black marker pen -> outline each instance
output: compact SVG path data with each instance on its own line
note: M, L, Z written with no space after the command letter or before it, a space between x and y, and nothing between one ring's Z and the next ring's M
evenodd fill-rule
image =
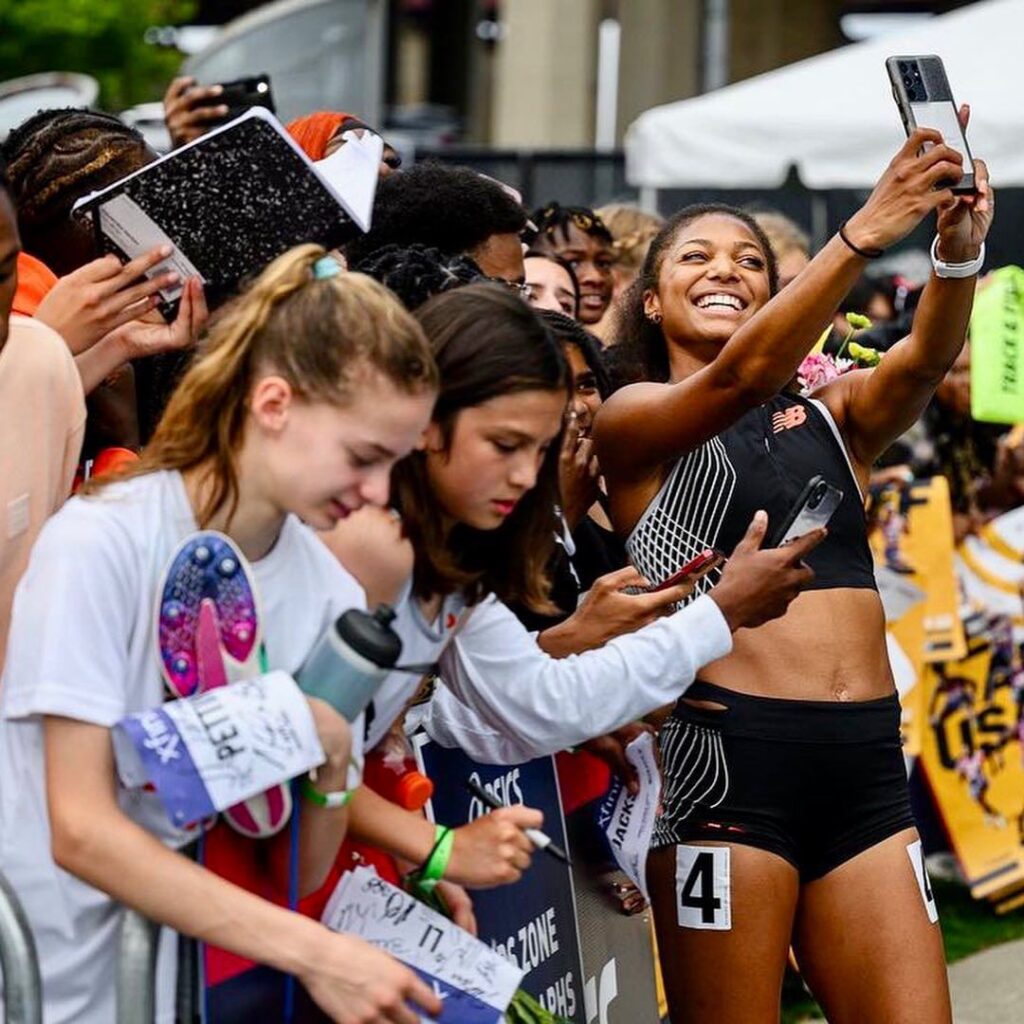
M571 865L571 861L565 851L555 844L550 837L538 829L527 828L523 830L526 836L535 847L545 851L560 861ZM494 811L505 806L473 780L467 778L465 785L468 791L490 809Z

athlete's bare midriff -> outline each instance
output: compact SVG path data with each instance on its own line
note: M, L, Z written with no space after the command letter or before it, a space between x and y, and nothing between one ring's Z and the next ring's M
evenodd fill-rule
M871 589L840 588L806 591L795 599L784 616L754 629L741 629L734 635L734 652L702 669L699 678L724 688L760 696L799 700L866 701L890 695L895 688L886 647L884 614L878 594Z

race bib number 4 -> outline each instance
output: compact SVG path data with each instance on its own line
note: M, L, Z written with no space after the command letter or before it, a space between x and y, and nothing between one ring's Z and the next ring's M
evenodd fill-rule
M676 845L676 892L677 920L680 927L711 930L731 930L731 902L730 849L726 847L705 847Z

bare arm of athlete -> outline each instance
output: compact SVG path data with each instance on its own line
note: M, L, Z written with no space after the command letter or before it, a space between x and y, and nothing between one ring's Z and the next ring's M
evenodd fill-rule
M611 483L645 480L659 466L687 452L724 429L748 409L761 404L789 382L841 300L863 270L864 261L837 236L832 238L797 278L738 329L711 362L683 380L670 385L643 382L623 388L605 403L596 419L594 433L600 465ZM864 206L847 222L846 233L861 249L885 248L908 234L930 210L953 199L951 190L934 190L937 181L960 176L959 154L942 144L939 132L921 128L908 139L887 168ZM918 152L927 141L936 144L924 154Z

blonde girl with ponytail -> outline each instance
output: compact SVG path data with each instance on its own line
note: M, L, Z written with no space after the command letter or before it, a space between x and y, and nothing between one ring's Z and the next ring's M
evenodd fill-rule
M71 499L43 529L16 597L0 705L0 867L20 897L32 927L41 966L47 1024L107 1024L114 1019L118 931L124 905L187 935L297 976L332 1021L413 1024L419 1017L405 1000L432 1014L441 1011L435 996L407 968L373 948L244 891L175 852L186 837L171 825L152 793L118 791L109 729L125 715L160 705L163 698L152 612L157 583L172 551L199 528L227 533L250 560L261 598L268 664L294 674L328 623L346 608L364 604L364 593L309 528L328 528L357 508L386 502L392 465L412 449L429 421L438 386L437 370L421 328L386 289L365 276L345 273L320 247L306 244L278 257L218 321L181 382L139 464L117 480L94 482L88 494ZM300 894L321 885L344 835L348 812L308 803L301 819ZM351 739L347 724L325 704L310 700L327 761L316 782L324 791L343 789ZM173 972L159 971L158 1020L172 1020Z

